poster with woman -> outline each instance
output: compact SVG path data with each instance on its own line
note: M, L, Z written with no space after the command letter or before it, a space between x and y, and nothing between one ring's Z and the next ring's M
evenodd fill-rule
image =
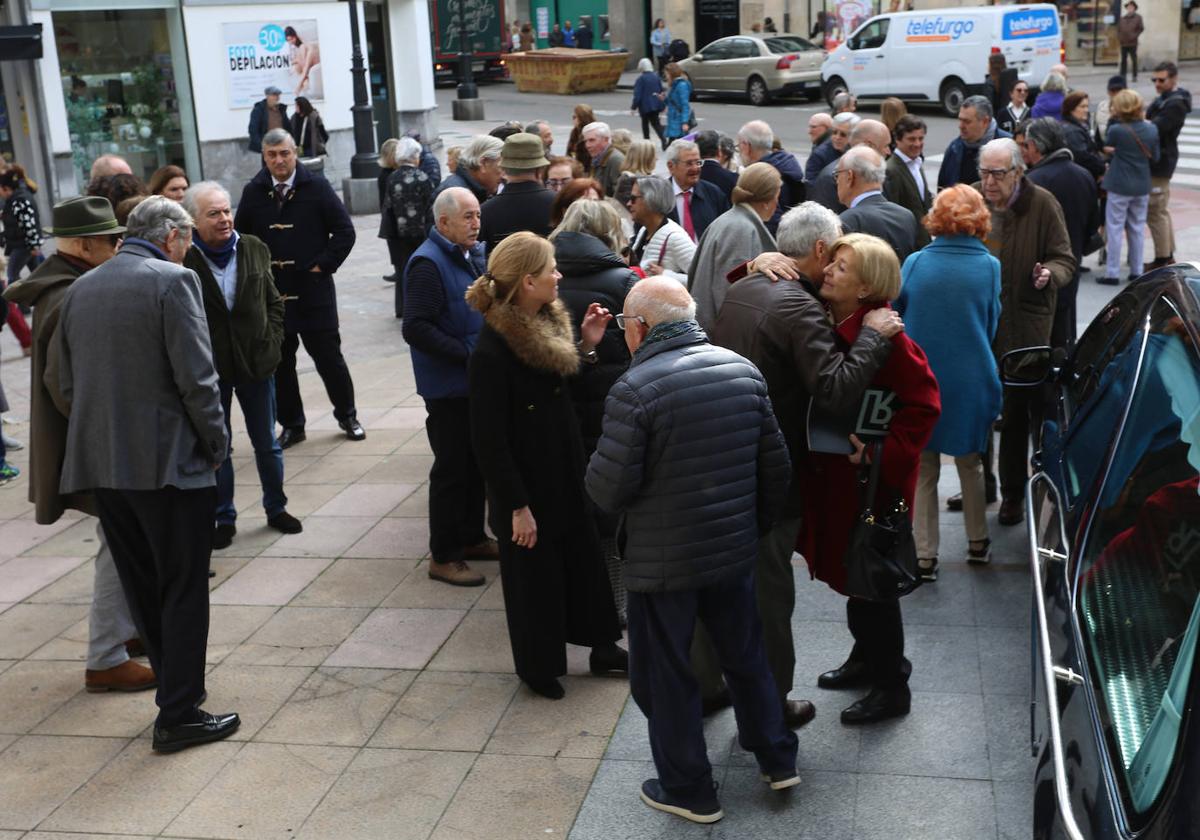
M312 101L324 100L317 20L311 20L225 23L222 29L226 59L229 101L232 108L249 108L262 98L264 89L269 86L279 87L288 102L301 95Z

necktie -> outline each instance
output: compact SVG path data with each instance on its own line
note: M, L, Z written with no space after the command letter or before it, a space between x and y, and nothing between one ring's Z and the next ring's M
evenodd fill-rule
M282 206L287 197L288 189L288 185L285 183L280 183L275 185L274 189L276 202L280 206Z
M694 243L697 239L690 207L692 198L692 193L690 189L683 193L684 204L682 225L684 229Z

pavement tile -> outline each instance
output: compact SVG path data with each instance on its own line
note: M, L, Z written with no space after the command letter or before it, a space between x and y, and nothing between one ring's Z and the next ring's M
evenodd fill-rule
M81 565L83 561L77 556L38 556L26 555L6 561L0 571L0 602L20 602L52 584Z
M1019 781L993 781L993 788L997 825L998 840L1028 840L1034 823L1033 790L1033 778L1031 773L1030 776Z
M31 735L21 738L6 749L0 765L0 789L5 793L0 799L0 828L29 830L36 826L123 748L125 741L114 738L74 738Z
M505 610L502 580L497 572L492 582L485 586L485 590L474 605L474 610ZM479 563L474 565L478 567Z
M283 535L263 551L262 557L317 557L334 558L340 556L379 521L379 516L311 516L306 519L303 533Z
M1029 628L1001 627L977 627L983 690L984 694L1011 695L1028 700L1030 695L1032 666L1031 659L1031 633Z
M384 516L419 487L417 483L402 483L400 484L356 484L345 488L324 505L315 511L316 516Z
M91 558L98 553L100 544L97 530L98 520L92 517L86 518L72 522L69 527L25 552L25 556Z
M981 693L980 653L976 634L969 628L952 626L906 625L904 629L906 655L912 663L910 687L914 692L934 691L961 693Z
M24 835L22 840L143 840L150 835L108 834L90 834L70 832L70 833L42 831L35 831ZM6 840L10 836L6 833L0 831L0 840Z
M940 779L933 781L913 776L861 774L858 781L858 795L855 807L854 837L858 840L896 840L900 838L936 838L940 840L988 840L996 837L996 823L991 781Z
M415 431L424 430L428 414L423 406L396 406L380 417L377 424L382 428Z
M432 455L432 450L429 444L427 434L423 431L413 434L402 446L397 449L397 454L425 455L429 456Z
M251 561L210 594L210 604L261 605L285 605L324 570L333 560L329 557L298 557L294 556L274 557L261 556Z
M862 728L859 761L860 772L895 773L967 779L991 779L987 757L987 743L982 696L977 694L941 694L914 692L910 715Z
M214 561L223 556L240 557L252 557L256 556L283 536L280 532L267 526L265 515L256 513L252 515L241 515L236 522L237 532L232 543L228 548L214 551L212 556Z
M398 750L365 749L357 755L304 825L298 837L316 840L371 840L386 837L390 840L425 840L433 830L455 792L475 761L475 755L468 753Z
M84 688L83 670L78 663L57 661L30 661L18 662L0 673L0 709L6 710L0 717L0 731L12 734L26 733Z
M564 677L560 680L568 695L563 701L550 700L526 690L517 692L498 724L484 752L516 755L534 755L597 758L602 757L629 694L628 683L624 680L590 677Z
M253 558L241 556L237 557L228 555L224 553L214 553L210 555L209 568L215 575L208 580L208 586L210 593L243 568Z
M430 840L527 840L534 837L566 836L585 797L599 762L593 759L495 755L480 755L460 787L432 835Z
M87 657L87 652L90 635L90 623L88 617L84 617L29 655L28 659L52 659L85 662Z
M251 743L246 745L210 784L172 822L165 833L194 837L259 839L293 837L309 815L353 759L355 750L344 748Z
M1037 764L1031 753L1029 732L1030 710L1029 703L1025 698L1008 695L990 695L984 697L984 704L991 778L997 781L1032 781Z
M288 512L297 517L303 519L325 504L342 490L338 484L293 484L287 486L286 491ZM262 515L262 497L260 493L246 492L239 495L238 511L242 515Z
M154 689L137 692L120 692L90 693L83 691L76 694L38 725L32 732L39 734L52 735L134 738L146 731L153 724L157 714Z
M310 675L278 712L255 736L255 741L288 744L303 744L361 746L367 742L415 677L414 672L356 668L321 668Z
M605 760L634 761L653 761L649 744L648 721L630 696L615 728L604 755ZM732 710L724 710L705 719L703 725L709 762L713 767L729 764L731 748L737 732L736 721Z
M215 743L165 756L155 754L146 740L138 739L128 743L120 753L38 826L40 830L87 832L106 834L156 835L163 831L185 806L207 787L244 745L227 741Z
M854 840L854 810L857 797L857 780L853 774L815 771L804 771L800 786L782 791L773 791L762 780L757 768L729 767L719 793L725 818L713 826L712 840L824 840Z
M384 601L382 607L397 607L447 609L470 609L479 601L491 584L499 578L499 562L488 561L484 562L472 561L470 565L472 569L485 575L487 582L483 586L473 587L453 586L430 578L428 574L428 560L423 560L406 576Z
M793 692L791 696L798 699L809 699L817 705L816 718L797 731L799 743L797 765L804 772L809 770L854 773L859 768L862 729L841 725L839 712L863 694L858 689L838 692L823 691ZM757 767L754 755L744 750L736 741L736 724L728 758L730 766ZM733 712L721 712L732 716Z
M292 606L376 607L412 570L417 561L410 559L373 558L344 558L336 561L290 602ZM403 606L388 602L385 606Z
M793 554L793 570L796 581L796 601L793 612L793 621L828 621L844 623L846 619L845 598L834 591L821 581L809 578L807 566L799 559L800 555Z
M428 517L429 512L428 485L426 481L416 491L402 502L387 515L390 517Z
M979 626L1029 628L1031 619L1031 584L1027 568L990 566L979 570L972 577Z
M425 666L459 624L466 613L460 610L381 608L373 611L350 635L326 661L326 665L334 667L394 668L421 669Z
M939 562L939 579L933 583L926 583L901 601L903 620L906 627L919 625L948 626L963 626L976 624L976 617L972 581L977 570L961 565Z
M349 557L386 558L404 557L409 558L421 558L427 555L429 550L429 533L427 516L419 517L400 517L388 516L373 524L368 532L350 548L341 553Z
M839 620L831 621L799 620L793 619L792 626L796 660L793 680L794 686L793 697L807 696L816 702L812 696L816 689L817 680L820 674L839 666L847 659L854 643L844 616Z
M0 614L0 658L23 658L36 650L87 614L87 608L81 605L39 604L19 603Z
M370 610L363 608L282 607L250 637L227 656L226 661L246 665L274 665L315 666L324 661L367 615Z
M220 661L247 639L278 610L273 606L251 606L210 604L210 614L207 659L210 664Z
M236 711L241 719L241 724L230 740L250 740L312 674L313 669L308 667L287 667L260 665L242 665L226 661L207 673L204 684L210 698L206 705L214 709Z
M568 840L700 840L711 837L714 826L696 824L651 808L640 801L640 788L643 781L658 776L652 761L603 760L600 764L590 789L571 830ZM724 768L714 768L714 780L724 783ZM743 840L749 840L754 835L743 835Z
M0 521L0 560L22 555L31 549L73 526L77 520L69 519L61 519L57 522L49 525L40 525L33 521L25 519ZM18 486L14 484L21 497L28 493L28 488L24 481Z
M66 574L59 577L52 583L39 590L25 600L32 603L91 604L94 590L94 560L87 559Z
M353 455L337 452L330 452L298 472L289 480L293 483L302 484L347 484L360 480L370 470L381 462L383 456L369 454Z
M362 477L362 481L369 483L419 483L428 479L433 460L432 455L406 454L394 454L383 459Z
M519 681L514 675L424 671L414 681L380 726L368 744L372 747L469 751L481 752L518 689Z
M506 616L503 612L473 610L467 614L427 667L431 670L481 672L515 673L507 627Z

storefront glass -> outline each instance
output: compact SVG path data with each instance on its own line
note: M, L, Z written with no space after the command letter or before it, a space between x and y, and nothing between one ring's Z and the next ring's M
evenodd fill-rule
M1120 51L1117 36L1117 22L1121 13L1120 0L1085 0L1084 2L1060 4L1060 8L1066 20L1064 27L1066 47L1066 62L1071 63L1087 63L1099 65L1118 64Z
M1179 51L1179 60L1200 58L1200 0L1182 0Z
M103 153L118 154L128 161L135 175L145 179L165 164L186 166L183 134L166 10L125 10L56 12L53 17L77 182L81 191L85 188L92 162Z

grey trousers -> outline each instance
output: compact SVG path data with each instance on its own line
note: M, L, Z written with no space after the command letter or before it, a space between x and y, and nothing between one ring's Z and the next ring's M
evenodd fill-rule
M114 561L98 518L96 525L100 548L95 561L94 590L89 616L89 640L86 666L88 670L103 670L119 666L129 659L125 646L125 642L138 636Z
M756 598L767 659L780 695L781 703L786 700L794 681L795 653L791 622L795 604L795 585L791 560L802 522L799 517L780 521L759 541L755 575ZM718 657L704 626L698 622L691 650L692 667L704 698L711 698L723 689L723 677Z

